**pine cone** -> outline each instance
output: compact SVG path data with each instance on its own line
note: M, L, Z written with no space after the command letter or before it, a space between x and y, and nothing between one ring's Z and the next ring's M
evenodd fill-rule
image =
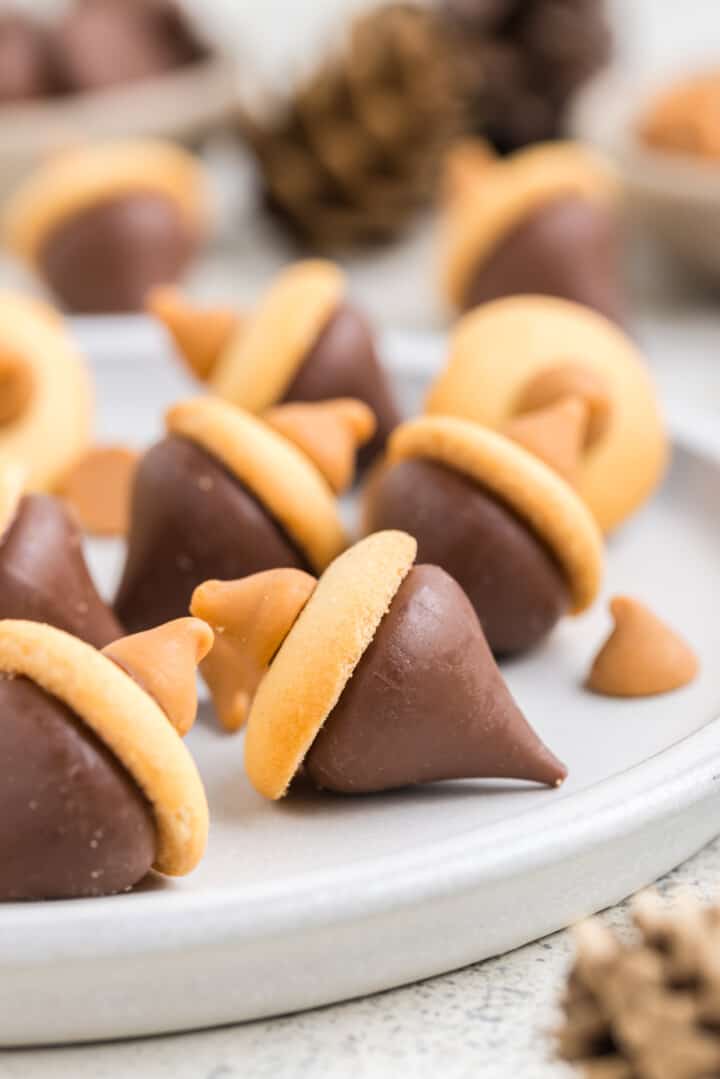
M458 69L469 103L473 129L489 138L502 153L531 142L556 137L560 134L565 110L572 95L582 83L606 63L610 55L611 41L604 0L438 0L457 54Z
M315 74L297 88L293 98L268 125L247 116L242 126L261 166L267 201L305 242L325 250L386 241L397 235L434 191L446 145L459 128L460 112L449 55L435 16L417 5L398 3L375 10L353 21L345 48L322 64Z
M559 1056L580 1066L587 1079L705 1079L720 1075L720 907L703 909L687 901L669 913L655 896L646 896L635 904L634 921L639 933L635 942L625 945L595 921L579 928L577 956L563 1004L566 1020L559 1036Z

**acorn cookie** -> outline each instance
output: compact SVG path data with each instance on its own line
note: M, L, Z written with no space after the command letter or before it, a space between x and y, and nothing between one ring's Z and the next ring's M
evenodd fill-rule
M127 562L116 601L116 613L128 630L139 630L186 613L194 587L210 577L235 578L283 565L319 572L347 545L335 494L351 479L356 448L372 435L374 419L365 405L348 400L278 407L263 421L217 397L188 400L171 408L166 418L167 436L146 453L137 467L133 491Z
M49 490L89 444L93 417L93 398L89 372L66 333L59 316L49 305L14 293L0 291L0 458L23 466L27 486L34 490Z
M7 901L107 895L129 890L153 868L171 877L187 874L198 864L206 846L209 813L201 780L181 737L193 723L196 707L195 666L212 645L212 631L197 619L186 618L138 637L122 638L101 653L73 636L49 626L18 620L0 620L0 758L3 762L3 780L0 790L0 899Z
M122 635L123 629L98 594L83 556L81 533L75 521L59 499L45 494L23 492L22 471L18 466L5 465L0 468L0 620L9 618L48 623L100 648Z
M539 642L564 614L583 612L595 600L601 580L603 558L602 539L588 509L559 475L511 440L467 421L441 416L418 418L399 427L389 441L387 459L370 483L365 499L365 522L368 533L390 528L406 530L417 539L419 560L440 565L462 586L476 611L492 651L498 656L523 652Z
M588 416L584 444L574 480L577 491L588 504L603 531L609 532L648 499L662 479L668 458L668 440L652 380L642 356L628 337L600 315L576 304L548 297L512 297L480 307L460 320L452 336L448 364L432 386L425 405L428 413L463 417L495 429L526 427L530 415L574 396L584 401Z
M198 248L206 229L207 212L200 165L192 155L174 144L151 139L93 144L55 156L28 177L6 204L1 221L6 246L32 266L67 309L88 314L140 310L150 287L178 280Z
M572 143L540 144L499 159L469 143L462 143L449 158L446 205L443 222L442 289L452 308L463 311L504 296L533 293L570 299L595 309L620 324L625 316L620 257L617 184L605 165L588 149Z
M506 777L559 786L567 770L541 742L518 709L495 664L471 606L458 584L436 565L415 565L416 541L402 532L383 532L367 538L338 557L318 581L295 570L280 570L235 582L208 581L195 592L191 608L217 626L223 653L205 674L225 725L234 729L251 698L245 745L245 765L253 787L270 799L282 798L301 766L318 787L342 793L370 793L431 781L459 778Z
M210 390L251 412L258 413L280 403L352 397L365 402L377 417L376 434L361 453L361 465L374 457L399 419L366 316L346 299L346 280L341 270L331 262L313 259L294 264L279 274L248 318L233 317L225 308L194 309L173 291L160 290L150 297L150 309L166 324L183 356L196 374L207 382Z

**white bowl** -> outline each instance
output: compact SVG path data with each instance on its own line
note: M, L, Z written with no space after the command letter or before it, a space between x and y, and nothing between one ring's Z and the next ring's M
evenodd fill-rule
M643 144L636 133L636 124L657 93L671 85L677 76L665 74L650 81L637 80L627 74L609 73L594 81L577 99L571 119L571 131L577 137L595 145L608 156L618 169L626 190L630 212L689 267L713 284L720 285L720 165L690 156L657 150Z
M237 68L233 61L223 57L214 57L151 79L103 90L0 107L0 195L7 193L42 159L55 151L88 139L153 136L186 140L196 138L228 117L237 99Z

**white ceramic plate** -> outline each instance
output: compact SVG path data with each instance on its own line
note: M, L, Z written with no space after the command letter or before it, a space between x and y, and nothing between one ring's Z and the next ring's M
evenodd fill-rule
M511 687L538 731L570 767L569 780L558 792L505 783L459 782L369 798L339 798L299 788L280 805L265 803L243 776L241 739L220 733L206 707L189 740L206 782L213 819L208 857L191 877L172 884L155 879L133 894L107 899L0 907L0 1043L7 1045L65 1042L188 1029L302 1009L433 975L523 944L620 899L684 859L716 834L720 797L720 670L719 466L711 454L678 447L672 472L659 498L632 522L610 545L607 590L637 593L688 635L700 651L704 673L694 685L672 696L622 703L584 694L578 684L608 625L602 603L592 614L560 626L544 648L505 669ZM97 357L102 433L143 441L158 429L158 409L188 386L166 355L159 335L139 319L110 334L105 323L81 325L82 337ZM440 341L396 336L386 344L406 403L416 398L441 350ZM108 585L118 553L95 546L92 559Z

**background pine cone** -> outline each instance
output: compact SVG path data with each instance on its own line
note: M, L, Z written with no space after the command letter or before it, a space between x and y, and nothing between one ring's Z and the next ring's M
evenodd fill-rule
M596 921L579 927L577 956L563 1004L567 1020L559 1034L559 1056L580 1066L587 1079L706 1079L720 1074L720 907L705 909L689 902L667 912L657 897L647 896L635 904L634 921L639 933L634 941L624 946Z
M436 15L413 4L392 4L365 13L351 24L345 48L325 61L309 79L298 86L292 99L267 123L246 115L243 124L245 135L258 158L268 203L308 245L317 249L329 250L387 241L399 233L434 192L446 146L460 128L460 110L450 55Z
M611 37L604 0L438 0L438 9L446 21L457 56L457 68L469 104L472 129L486 136L503 153L531 142L557 137L561 132L565 110L573 93L610 58Z

